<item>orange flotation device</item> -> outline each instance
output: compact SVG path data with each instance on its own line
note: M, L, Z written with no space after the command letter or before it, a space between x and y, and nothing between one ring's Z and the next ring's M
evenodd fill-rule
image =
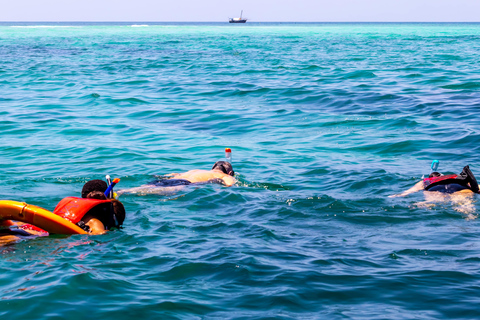
M67 197L60 201L53 212L51 212L43 208L25 203L14 201L4 200L0 200L0 225L5 226L11 226L15 224L10 220L20 221L28 224L21 227L23 229L59 234L86 234L87 232L76 224L91 210L95 208L95 212L107 228L115 225L114 217L111 213L111 200L106 200L88 199L73 197Z
M75 224L43 208L25 203L7 200L0 200L0 220L11 220L20 221L42 229L50 233L63 234L86 234L87 232ZM11 225L11 221L7 221L2 225Z
M86 198L70 197L66 197L59 202L55 208L53 213L65 219L70 221L75 224L79 222L91 209L95 208L100 210L100 215L99 219L105 224L109 224L109 220L111 201L109 200L102 200Z

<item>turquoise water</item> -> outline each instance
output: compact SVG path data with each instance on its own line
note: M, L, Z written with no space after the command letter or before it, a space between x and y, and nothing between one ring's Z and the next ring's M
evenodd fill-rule
M25 240L0 249L0 316L4 319L129 319L133 318L200 319L476 319L480 318L480 260L478 202L448 201L426 204L422 192L403 198L386 198L411 186L429 172L431 160L439 159L441 172L458 173L466 163L479 176L480 24L159 24L40 24L2 23L0 33L0 198L21 201L51 209L65 196L79 195L84 181L109 175L121 178L118 189L138 186L152 181L153 176L199 168L206 169L223 157L223 149L231 146L239 184L229 188L216 185L188 188L174 195L125 195L120 198L128 211L124 229L97 236L53 236Z

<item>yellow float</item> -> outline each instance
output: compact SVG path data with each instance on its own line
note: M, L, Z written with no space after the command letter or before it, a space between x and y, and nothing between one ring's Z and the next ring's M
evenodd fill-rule
M87 234L87 232L73 223L43 208L22 202L6 200L0 200L0 225L9 225L8 220L13 220L31 224L48 232L54 234Z

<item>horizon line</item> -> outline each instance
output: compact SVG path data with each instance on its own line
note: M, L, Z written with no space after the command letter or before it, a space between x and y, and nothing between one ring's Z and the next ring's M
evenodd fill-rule
M68 21L38 20L39 21L5 20L0 20L0 23L228 23L228 20L206 21L153 21L131 20L123 20L117 21L111 20L99 21L101 20L89 21L74 20ZM480 23L480 19L479 21L253 21L248 19L246 20L255 23Z

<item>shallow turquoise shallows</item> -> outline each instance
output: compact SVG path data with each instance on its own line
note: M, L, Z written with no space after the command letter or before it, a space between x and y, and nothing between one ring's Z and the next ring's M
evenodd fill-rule
M0 248L0 319L452 319L480 319L480 225L478 197L432 202L421 192L402 198L387 198L410 187L430 172L431 161L437 159L442 173L459 173L466 164L480 177L480 24L266 24L249 22L244 25L214 24L157 24L147 23L111 24L2 23L0 31L0 199L22 201L52 210L63 197L78 196L84 183L91 179L104 179L106 174L122 179L116 190L148 184L158 175L210 167L224 156L224 147L231 147L238 183L230 189L219 185L191 186L171 195L121 195L128 215L123 228L104 235L51 236L24 240Z

